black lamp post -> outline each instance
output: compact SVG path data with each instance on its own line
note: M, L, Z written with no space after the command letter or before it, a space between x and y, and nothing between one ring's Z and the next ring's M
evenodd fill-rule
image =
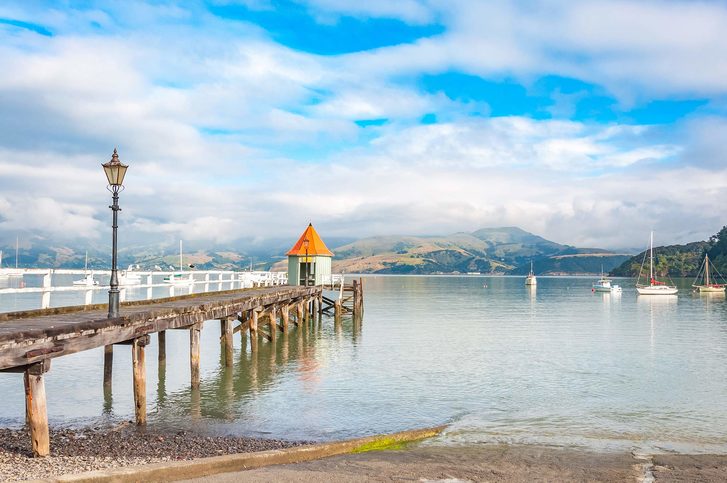
M109 207L112 211L112 266L109 295L108 318L115 318L119 316L119 305L120 299L118 285L117 260L117 243L118 211L122 211L118 205L119 193L124 189L123 182L128 166L120 162L116 149L115 147L111 160L103 165L108 183L107 189L112 193L113 204Z
M309 245L309 241L306 237L303 242L305 249L305 286L309 286L309 262L308 255Z

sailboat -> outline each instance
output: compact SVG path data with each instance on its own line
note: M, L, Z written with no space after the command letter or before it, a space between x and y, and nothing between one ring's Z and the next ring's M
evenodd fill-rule
M692 287L701 293L725 293L725 284L714 283L714 278L710 278L711 276L710 272L712 267L710 265L709 257L705 253L705 259L699 273L695 279L695 283L700 276L702 276L704 282L700 285L693 283ZM717 275L721 275L717 271Z
M138 265L130 264L126 270L122 271L119 275L119 284L122 286L141 285L141 275L135 272L139 267Z
M94 280L93 271L88 272L88 254L86 250L85 259L84 274L84 278L79 280L75 280L73 283L74 286L94 286L99 284L98 280Z
M176 273L172 273L171 275L164 277L163 282L168 284L179 285L189 285L193 283L193 274L190 272L187 276L183 269L183 257L182 240L180 240L179 245L180 249L179 256L180 271Z
M525 285L529 286L533 286L537 285L537 279L534 273L533 268L533 263L531 259L531 264L530 271L525 280Z
M15 263L15 268L9 268L3 269L0 264L0 276L11 277L21 277L25 274L25 270L18 267L19 255L19 237L16 237ZM0 255L0 262L2 257Z
M612 280L606 277L603 270L603 264L601 270L601 275L599 280L592 285L592 292L598 292L617 293L622 291L622 288L617 284L612 284Z
M672 295L677 294L678 290L676 286L668 285L663 282L659 282L655 277L653 265L653 230L650 234L649 263L649 285L637 283L636 288L639 295ZM643 263L645 262L646 254L645 254L641 269L644 269L643 268ZM641 270L639 271L639 280L641 277Z

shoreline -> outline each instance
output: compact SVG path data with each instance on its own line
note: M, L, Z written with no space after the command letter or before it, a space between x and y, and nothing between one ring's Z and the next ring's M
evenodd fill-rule
M28 480L55 477L66 474L167 462L181 461L232 454L276 450L306 445L311 442L232 436L207 436L185 431L157 430L135 426L132 422L127 422L110 427L93 427L74 429L50 429L51 455L43 458L33 458L27 429L0 429L0 481Z
M400 442L407 441L433 436L443 427L326 443L226 436L205 436L185 431L152 430L126 423L114 426L51 430L53 443L50 457L32 459L26 429L0 429L0 481L11 481L41 479L53 481L62 476L75 476L84 482L84 473L100 479L124 477L131 482L136 471L141 475L152 468L157 476L165 474L198 478L190 481L216 481L221 483L237 481L244 475L245 481L358 481L362 480L383 481L393 478L482 480L507 482L526 481L727 481L727 454L637 454L627 451L602 451L573 447L557 447L532 444L479 444L455 446L439 446L430 439L425 444ZM229 473L220 473L211 469L221 464L227 466ZM397 439L409 432L409 439ZM362 439L370 441L361 446ZM301 457L306 452L313 456ZM249 464L258 459L260 464Z

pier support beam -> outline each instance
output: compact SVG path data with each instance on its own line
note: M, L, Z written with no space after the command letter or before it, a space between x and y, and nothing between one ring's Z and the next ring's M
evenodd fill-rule
M362 279L357 280L353 280L352 287L353 285L353 306L352 306L354 314L355 315L361 316L363 311L363 286Z
M286 304L281 307L281 308L282 330L284 334L287 334L288 330L289 320L289 312L290 306Z
M277 311L275 306L271 306L269 313L269 327L270 331L271 341L273 343L275 342L278 328L277 325Z
M249 313L245 311L242 311L238 319L242 327L240 331L241 339L243 347L243 349L246 345L246 337L245 330L243 330L245 325L245 323L249 321Z
M113 345L106 345L104 348L104 381L103 379L104 388L111 388L112 383L113 361Z
M133 386L133 390L135 405L135 420L137 425L142 425L146 424L146 381L145 358L145 347L149 342L149 335L134 339L131 346L132 350Z
M233 327L231 318L224 318L220 320L223 334L223 343L225 358L225 367L233 367Z
M198 388L200 384L200 340L201 324L195 324L190 329L190 358L191 380L191 388Z
M342 300L338 299L334 301L334 318L336 321L340 321L340 320L342 313L341 301Z
M166 360L166 331L161 331L157 333L159 349L158 347L158 363L160 367L165 366Z
M49 370L51 361L47 360L27 366L24 372L24 376L26 407L26 420L29 426L31 439L32 451L34 457L43 457L49 455L49 445L50 447L46 395L43 374Z
M303 314L303 303L304 302L300 301L296 303L296 324L299 328L302 324Z
M256 353L258 349L258 339L257 335L258 323L258 313L255 309L250 312L250 319L249 330L250 336L251 352Z

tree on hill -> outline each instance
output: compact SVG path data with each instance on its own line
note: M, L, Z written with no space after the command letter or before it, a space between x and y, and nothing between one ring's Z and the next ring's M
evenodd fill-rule
M723 274L727 273L727 226L724 226L719 232L711 237L709 241L711 246L707 253L710 259L717 270Z
M714 266L720 273L727 274L727 225L707 241L694 242L683 245L676 245L654 248L654 269L656 274L661 277L669 276L676 277L695 277L699 271L704 257L707 253ZM610 273L614 276L623 276L636 277L644 261L644 257L649 255L647 250L626 261Z

